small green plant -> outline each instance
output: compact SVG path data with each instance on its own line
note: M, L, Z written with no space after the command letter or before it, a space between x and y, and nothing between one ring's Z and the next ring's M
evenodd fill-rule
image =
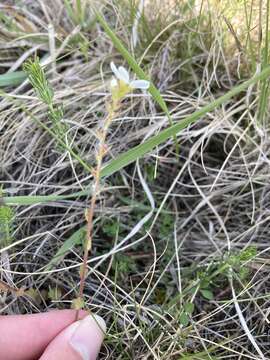
M191 317L195 310L196 298L201 297L206 302L214 299L218 289L222 286L222 289L226 290L225 284L227 284L229 290L229 284L228 280L232 275L243 281L248 280L250 272L249 267L245 264L255 258L258 250L252 245L241 251L232 253L227 253L222 257L217 259L206 267L200 267L197 271L193 268L185 274L185 279L189 278L188 282L182 290L180 297L179 294L171 299L166 306L172 315L177 317L181 325L185 327L189 325ZM192 277L195 271L195 278Z
M23 69L28 76L28 78L36 93L39 98L43 103L47 105L48 109L48 116L52 124L52 128L54 132L59 138L63 140L68 130L68 128L66 124L62 122L63 118L63 107L54 104L54 92L51 86L46 78L45 73L41 65L38 57L33 58L35 59L30 59L24 64Z
M12 240L12 236L14 221L14 212L12 208L3 204L1 206L1 202L0 203L0 248L8 246L11 242ZM1 201L2 191L0 188L0 201Z
M54 287L49 286L48 297L51 301L58 301L60 300L62 296L62 292L60 288L56 286Z
M66 9L67 13L70 18L76 25L80 24L82 27L86 27L88 22L93 21L92 18L89 21L90 14L86 14L86 5L85 1L77 0L73 2L71 2L68 0L64 0L64 5Z
M156 172L156 168L154 164L146 164L144 168L145 168L145 170L148 182L153 182L157 175Z
M131 257L123 254L116 254L115 257L114 261L112 265L112 269L122 277L125 278L128 274L133 273L134 273L138 270L137 267L135 260Z
M250 246L237 253L232 255L228 257L228 262L234 271L242 281L248 280L248 276L250 272L250 270L248 266L244 266L244 262L245 263L255 258L257 254L257 248L254 246Z
M5 247L9 245L12 240L13 223L14 215L12 208L11 208L7 206L0 206L0 243L1 247Z
M104 234L111 238L115 238L115 237L120 230L120 225L117 219L106 219L104 223L102 225L102 230Z
M256 247L250 246L245 249L241 251L233 253L228 253L222 258L214 262L206 269L199 270L197 273L197 277L199 284L199 292L206 300L210 300L214 299L214 292L215 288L220 282L222 283L231 276L231 269L242 281L246 280L250 272L248 267L243 264L253 259L256 255L257 251Z
M167 238L173 232L174 218L171 214L167 213L161 213L160 216L160 225L159 231L161 240L162 239Z

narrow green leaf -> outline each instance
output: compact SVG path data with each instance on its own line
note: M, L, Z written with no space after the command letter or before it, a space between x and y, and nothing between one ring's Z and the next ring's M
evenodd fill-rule
M83 190L85 191L76 192L72 194L66 195L43 195L37 196L39 195L19 196L9 196L0 198L0 202L1 200L5 205L12 206L20 206L24 205L24 206L50 202L55 201L60 201L78 197L81 196L86 196L89 194L89 190Z
M0 75L0 87L11 86L18 85L22 83L27 78L26 74L22 71L16 71L14 72L10 72L3 74Z
M84 226L72 234L63 244L58 250L56 253L47 265L46 268L47 271L52 269L53 266L57 265L65 256L75 245L81 244L81 243L85 238L85 226Z

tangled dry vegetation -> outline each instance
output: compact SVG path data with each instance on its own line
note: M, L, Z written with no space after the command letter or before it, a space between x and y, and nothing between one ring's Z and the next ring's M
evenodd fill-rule
M174 139L169 139L138 160L103 180L95 216L93 250L90 258L85 293L87 308L102 315L108 323L108 332L100 359L269 359L269 215L270 197L269 178L270 150L268 113L263 123L258 123L256 115L259 102L257 88L254 84L176 135L181 150L176 153ZM54 308L69 308L78 290L85 220L85 210L89 201L92 176L79 162L58 146L57 141L42 125L50 126L45 105L38 98L27 80L23 78L19 84L2 88L0 107L0 147L2 196L11 200L2 205L2 218L9 216L9 243L1 243L1 280L15 288L27 288L23 296L4 291L0 297L2 314L39 312ZM86 2L87 25L80 23L75 3L71 3L72 17L66 1L7 1L0 4L1 73L20 70L25 60L37 54L46 64L46 75L54 91L54 102L64 110L63 122L68 126L68 135L84 162L93 165L96 142L95 131L106 114L105 103L109 96L108 87L111 75L108 63L126 64L91 11L92 2ZM135 49L130 42L135 8L131 1L96 2L110 25L127 46L160 91L169 108L173 122L181 122L185 117L209 103L252 74L252 66L247 64L248 52L239 54L235 38L229 30L222 14L214 7L202 13L191 1L175 3L174 8L153 9L149 20L144 16L137 30L139 42ZM126 98L118 115L114 120L109 133L107 161L143 142L169 126L167 117L149 94L134 93ZM73 245L62 256L55 258L56 253L69 240ZM53 195L50 201L35 197ZM224 45L231 38L229 52ZM78 196L64 197L78 192Z

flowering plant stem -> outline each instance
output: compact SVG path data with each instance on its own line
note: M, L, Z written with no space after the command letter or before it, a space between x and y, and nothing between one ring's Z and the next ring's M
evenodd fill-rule
M100 181L102 173L102 167L103 159L107 151L106 142L106 138L109 127L119 108L122 99L129 93L136 89L147 90L151 84L145 80L131 80L128 71L122 66L117 68L113 62L111 62L111 68L114 76L110 83L111 99L108 108L108 114L100 131L97 132L98 143L96 157L96 167L92 172L94 178L94 182L91 201L86 216L87 223L86 234L86 238L84 248L83 263L80 272L80 283L78 297L73 302L74 307L76 310L76 321L79 317L79 310L84 307L83 295L87 273L87 265L90 251L92 247L93 227L93 221L97 197L98 197L100 190Z
M97 137L99 141L96 156L96 168L92 172L94 179L93 191L92 196L89 207L87 211L86 218L87 222L86 233L86 238L84 248L83 261L82 266L80 272L80 283L78 296L77 300L79 306L76 307L76 320L78 320L80 308L82 307L83 301L83 295L87 273L87 264L90 252L92 247L93 227L93 221L96 203L97 198L99 194L100 188L100 182L102 165L103 159L107 151L106 144L106 139L109 127L118 110L119 102L113 99L111 103L108 108L108 114L104 122L102 129L97 133Z

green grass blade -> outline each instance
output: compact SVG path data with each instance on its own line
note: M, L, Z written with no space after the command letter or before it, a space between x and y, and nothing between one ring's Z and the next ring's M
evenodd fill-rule
M51 260L50 260L45 269L46 271L50 270L61 261L64 257L74 246L82 243L82 242L85 238L85 226L81 228L80 228L69 237L58 250Z
M258 119L261 124L262 123L267 113L269 97L269 79L265 78L258 84L259 94ZM267 9L266 16L266 20L265 39L264 43L265 43L263 50L261 52L261 68L262 70L267 66L269 65L269 26L270 4L270 0L267 0L266 9Z
M149 79L145 73L130 53L125 47L121 41L114 32L109 26L106 21L100 13L96 12L96 15L98 20L104 29L106 33L112 41L115 47L121 54L125 59L129 65L136 74L140 79L149 80ZM169 120L171 126L173 123L170 113L166 104L159 91L151 81L150 83L149 92L165 113ZM175 141L176 149L178 149L177 139L173 136Z
M26 74L22 71L17 71L13 72L10 72L3 74L0 75L0 87L13 86L21 84L27 78Z
M5 205L12 206L24 206L37 204L50 202L57 201L61 201L82 196L86 196L89 194L89 190L90 189L86 190L67 195L43 195L37 196L39 195L19 196L13 196L1 197L0 199L0 203L1 205L1 200Z
M111 175L126 166L135 161L139 158L148 153L161 143L167 140L174 135L178 134L182 129L195 122L216 108L240 93L250 86L261 80L268 78L270 75L270 66L267 66L261 73L256 75L239 85L235 87L225 94L187 117L180 122L160 132L160 133L141 144L136 146L124 153L119 155L117 158L111 161L102 168L101 177L105 177ZM38 196L35 201L34 197L19 197L21 196L13 197L8 197L2 198L5 204L10 205L23 205L23 202L32 201L31 204L43 202L51 201L62 200L68 198L74 198L88 194L87 190L82 192L79 192L65 196L49 195L51 196ZM19 203L21 198L23 201Z
M76 16L74 15L74 11L69 1L70 0L64 0L64 5L68 14L68 15L72 21L76 24Z

